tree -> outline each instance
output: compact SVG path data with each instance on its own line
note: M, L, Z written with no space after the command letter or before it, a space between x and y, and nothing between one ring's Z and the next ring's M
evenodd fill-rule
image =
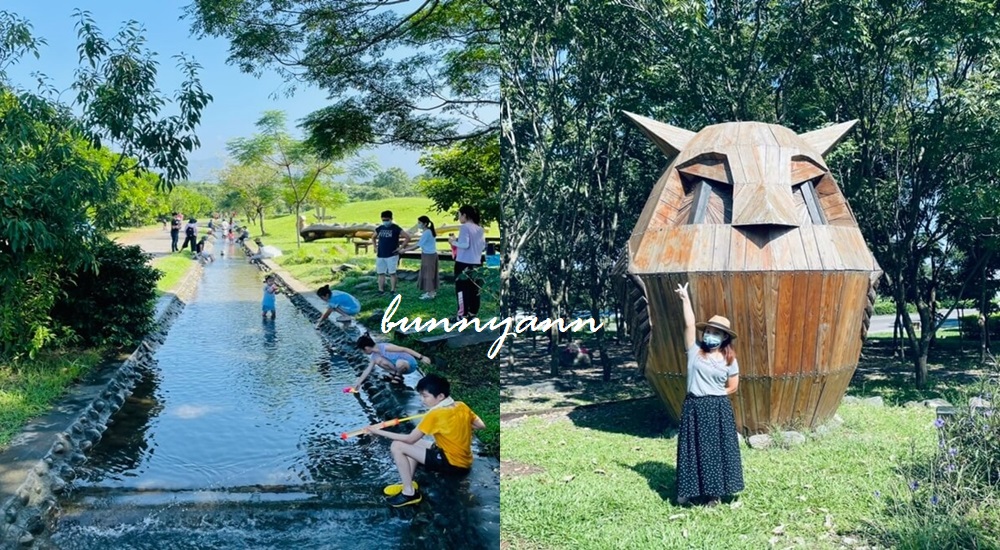
M390 192L392 197L410 197L416 195L416 189L410 176L403 169L396 167L392 167L375 175L370 184L374 188L385 189Z
M132 21L110 42L104 39L86 12L76 12L82 66L73 85L79 117L73 115L70 107L45 96L14 89L0 73L0 208L0 312L0 356L30 355L53 340L57 330L49 314L63 282L58 273L94 270L98 264L92 244L102 230L114 227L119 217L92 215L115 197L119 176L146 167L160 171L160 182L167 187L185 174L185 153L198 144L192 133L210 96L201 92L196 63L182 59L179 64L186 77L177 96L180 115L160 116L166 101L155 86L156 64L152 53L143 47L144 40L138 26ZM0 71L29 53L37 55L38 40L31 37L30 24L6 12L0 12ZM88 152L111 140L121 153L111 170L106 169Z
M500 20L493 3L474 0L439 0L411 3L383 0L293 0L277 3L261 0L196 0L188 10L196 33L230 40L229 60L247 73L259 73L265 66L277 70L289 82L308 82L326 91L339 101L308 116L304 125L316 148L334 157L343 156L343 148L366 144L389 143L418 147L498 132L495 110L499 103L498 73Z
M260 132L249 138L236 138L227 143L227 149L232 156L245 165L268 166L275 170L280 182L289 193L292 200L296 219L300 217L302 206L321 178L338 169L334 162L341 157L328 156L323 158L316 155L314 149L306 143L291 137L285 127L285 116L282 111L266 111L256 124ZM352 150L344 147L339 154L346 155ZM301 246L300 235L296 233L297 246ZM261 230L263 234L263 218L261 218Z
M484 223L491 223L500 219L500 143L494 134L461 141L448 147L433 148L422 156L419 162L427 171L427 177L420 182L420 191L433 200L436 208L443 212L455 210L464 204L474 205L480 212Z
M237 207L246 213L249 223L259 220L261 235L265 235L264 218L266 212L278 201L280 194L280 176L272 166L268 166L261 163L250 164L232 164L226 167L218 176L227 198L226 206L232 208Z

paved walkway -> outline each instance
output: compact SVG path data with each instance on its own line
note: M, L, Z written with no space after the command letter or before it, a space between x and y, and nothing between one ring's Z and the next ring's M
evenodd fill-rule
M154 259L170 255L171 241L169 229L165 230L158 227L154 228L142 228L131 231L114 239L116 241L126 245L138 245L146 252L152 255ZM183 236L182 234L178 244L183 243Z
M895 315L876 315L872 317L868 332L869 335L876 333L892 333L895 320ZM950 313L941 328L957 328L959 323L959 310L957 309ZM963 309L961 312L963 316L978 315L978 310L974 309ZM910 315L912 321L919 322L919 316L915 313ZM948 310L939 310L939 314L944 314Z

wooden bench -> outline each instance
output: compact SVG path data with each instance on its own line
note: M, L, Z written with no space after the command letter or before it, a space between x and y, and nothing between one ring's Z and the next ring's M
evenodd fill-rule
M353 242L355 251L355 255L359 254L361 249L367 254L372 243L368 240L355 239L351 242Z

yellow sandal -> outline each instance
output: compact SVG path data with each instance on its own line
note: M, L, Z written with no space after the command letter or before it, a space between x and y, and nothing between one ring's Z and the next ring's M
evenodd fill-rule
M383 493L387 496L394 496L402 492L402 484L394 484L384 487ZM417 482L413 480L412 484L414 491L419 489Z

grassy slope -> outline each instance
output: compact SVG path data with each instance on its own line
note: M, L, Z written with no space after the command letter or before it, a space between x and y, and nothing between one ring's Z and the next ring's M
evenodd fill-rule
M61 395L67 387L101 360L101 352L96 350L67 350L59 352L42 353L36 359L23 361L16 366L6 363L0 364L0 447L6 446L13 436L17 434L28 420L44 412Z
M274 260L298 279L315 288L327 284L355 295L363 303L359 318L363 320L374 312L384 310L390 303L391 295L378 295L376 278L368 274L374 270L374 252L355 255L353 246L342 239L327 239L296 245L294 214L267 219L262 243L282 249L285 255ZM456 350L444 349L426 349L428 355L437 362L431 370L444 375L452 381L456 397L464 401L482 417L488 428L478 434L487 451L497 455L499 447L499 365L486 357L487 345ZM355 203L327 212L336 219L326 221L346 224L378 222L381 210L392 210L397 223L406 229L415 224L417 216L426 214L439 225L452 222L451 218L433 214L431 200L424 198L393 199ZM403 317L446 318L455 315L457 305L452 284L444 280L444 275L451 272L453 263L441 262L442 283L436 300L422 301L415 282L400 281L396 289L403 298L393 320L399 320ZM497 314L498 306L485 293L480 316L487 319ZM358 270L334 275L329 268L344 263L356 265ZM415 260L401 260L401 270L417 271L420 263ZM367 322L374 334L381 330L377 323ZM260 235L258 227L251 230L252 236ZM406 344L420 349L419 345L411 341ZM310 211L306 219L314 221L314 216ZM487 233L496 231L496 227L487 229Z

